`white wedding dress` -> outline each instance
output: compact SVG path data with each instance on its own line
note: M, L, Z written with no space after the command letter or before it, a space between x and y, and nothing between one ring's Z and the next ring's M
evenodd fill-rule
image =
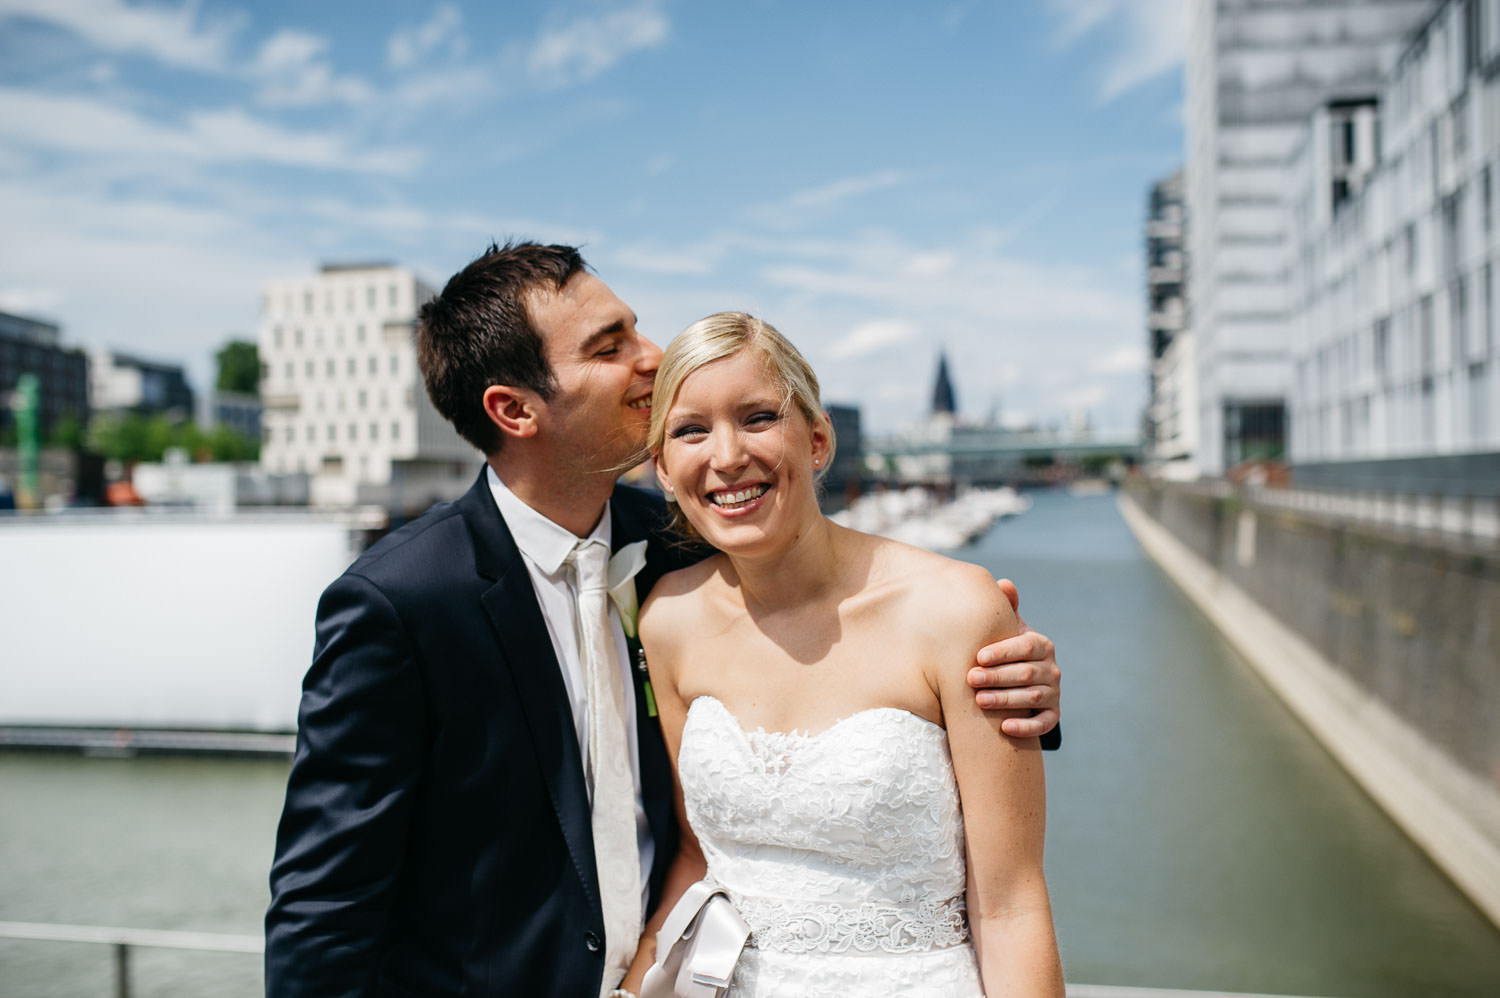
M897 995L913 998L982 998L982 987L964 913L965 865L962 818L944 728L904 710L889 707L861 711L814 735L746 730L719 700L703 695L691 703L680 743L679 770L688 819L706 855L709 877L724 886L753 931L729 992L736 998Z

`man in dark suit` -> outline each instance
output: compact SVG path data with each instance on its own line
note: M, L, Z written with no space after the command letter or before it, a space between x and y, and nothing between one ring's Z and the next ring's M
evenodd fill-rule
M297 748L278 834L266 926L266 992L272 998L359 996L600 996L618 983L635 940L607 940L591 822L586 700L572 613L577 598L567 553L584 538L617 549L645 539L649 556L635 581L641 600L659 576L698 556L667 536L660 500L615 482L643 445L659 348L638 333L633 312L590 272L573 248L525 243L492 248L451 279L440 296L422 308L418 332L419 363L434 406L487 457L487 466L466 496L432 510L374 545L325 591L318 608L314 659L303 686ZM676 846L671 770L640 674L629 665L617 612L611 614L625 687L644 914L653 906ZM1041 714L1012 733L1036 734L1055 725L1058 676L1049 640L1032 632L988 648L973 678L1003 705L1041 706Z

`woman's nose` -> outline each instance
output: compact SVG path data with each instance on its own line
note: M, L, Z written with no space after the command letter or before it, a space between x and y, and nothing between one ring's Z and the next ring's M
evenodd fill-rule
M732 429L724 428L714 432L711 453L711 461L715 471L735 471L744 467L748 462L747 453L740 434Z

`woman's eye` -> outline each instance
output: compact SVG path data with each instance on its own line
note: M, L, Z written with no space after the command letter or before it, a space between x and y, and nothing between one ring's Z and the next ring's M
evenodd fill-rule
M747 424L752 425L764 425L774 423L779 419L779 413L772 411L759 411L751 415L747 420Z
M611 345L596 352L595 357L605 357L612 356L620 352L618 346Z
M672 430L671 435L674 439L681 439L703 435L707 432L703 427L695 424L688 424Z

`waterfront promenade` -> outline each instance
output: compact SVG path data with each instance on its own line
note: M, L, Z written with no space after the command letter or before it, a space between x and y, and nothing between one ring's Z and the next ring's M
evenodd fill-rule
M1026 617L1059 639L1065 676L1065 748L1048 759L1049 813L1048 868L1066 971L1076 996L1146 998L1118 987L1313 996L1490 995L1500 975L1500 934L1346 774L1133 540L1110 495L1083 497L1041 491L1028 513L1005 521L960 555L1018 579ZM273 833L286 771L285 761L0 753L0 921L111 926L259 936ZM0 939L0 993L52 998L110 994L111 955L104 945ZM253 955L141 949L132 960L137 995L254 997L260 993L259 960Z

